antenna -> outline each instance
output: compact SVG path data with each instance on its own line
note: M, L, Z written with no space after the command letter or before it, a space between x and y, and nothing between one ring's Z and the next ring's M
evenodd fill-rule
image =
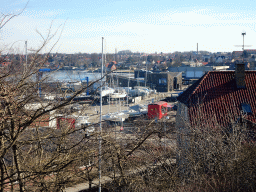
M243 40L243 52L242 57L243 55L242 60L243 64L244 62L244 53L245 55L244 50L244 35L246 35L246 32L242 32Z
M244 47L250 47L253 45L244 45L244 37L246 34L246 33L244 30L241 34L243 37L243 45L239 45L235 45L235 47L241 47L242 46L242 50L243 52L242 57L243 55L242 59L242 62L244 62Z
M246 35L246 32L242 32L243 38L243 52L244 50L244 35Z

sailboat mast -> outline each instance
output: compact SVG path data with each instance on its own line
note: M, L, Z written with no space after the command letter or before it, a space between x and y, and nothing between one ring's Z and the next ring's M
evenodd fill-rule
M146 64L146 69L144 81L145 81L145 88L147 85L147 61Z
M130 68L129 66L129 71L128 80L128 84L127 97L127 106L129 110L129 88L130 74Z
M25 60L26 58L25 67L25 72L27 69L27 41L25 41L25 48L26 46L25 50L26 48L26 52L25 55L26 53L26 57Z

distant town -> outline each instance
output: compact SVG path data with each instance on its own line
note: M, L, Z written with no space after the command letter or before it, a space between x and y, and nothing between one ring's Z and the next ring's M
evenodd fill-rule
M144 181L148 170L160 175L151 174L147 176L153 182L147 182L143 185L162 190L171 188L194 179L191 173L195 170L197 175L214 173L218 169L236 171L237 167L229 164L239 160L236 155L244 149L242 143L250 145L256 141L256 104L255 99L256 71L256 49L245 49L244 51L224 52L213 53L205 51L200 51L165 53L134 53L129 50L125 50L110 54L92 53L82 53L70 54L58 53L21 55L17 54L1 55L0 61L2 72L2 114L3 124L7 134L17 134L9 129L13 125L22 139L28 138L28 143L22 145L21 149L27 153L44 160L43 155L37 156L28 150L33 144L37 151L37 134L45 134L43 146L38 148L50 156L58 152L59 161L52 160L41 168L46 184L50 175L53 180L59 178L58 170L70 174L68 184L64 184L59 187L67 192L97 189L101 185L110 191L115 191L121 186L113 184L118 178L130 181L123 186L135 186L133 178L143 175ZM6 183L15 189L23 187L17 181L21 183L22 179L8 176ZM29 189L39 189L37 182L30 180L31 185L25 186ZM155 178L168 179L167 184L161 180L159 185L155 182ZM243 178L251 178L250 171L242 173ZM7 161L10 165L14 162L11 155L6 157ZM6 109L17 109L18 113L14 115ZM234 182L233 177L228 177L228 182ZM218 157L226 164L220 165ZM55 184L46 189L56 189ZM255 160L255 154L247 159ZM66 160L62 157L64 152L67 156ZM25 160L21 166L27 167ZM176 184L171 186L172 178ZM62 164L66 166L54 168ZM102 167L98 168L101 161ZM248 171L253 169L249 166ZM161 175L167 171L166 175Z
M234 70L234 63L239 62L243 60L247 63L247 70L254 70L256 66L255 64L256 62L256 49L246 49L243 51L223 52L219 52L213 53L206 51L199 51L164 53L140 53L138 52L134 53L129 50L118 51L117 53L108 53L104 54L104 60L105 66L114 61L117 69L144 69L146 64L148 66L148 70L155 70L168 71L169 68L174 67L190 67L213 66L229 66L228 70ZM53 67L62 66L62 69L73 70L86 70L84 69L93 70L100 67L102 54L100 53L76 53L72 54L58 53L51 53L49 54L42 54L42 56L47 55L48 59L44 67ZM10 54L6 55L1 55L1 58L4 59L4 63L1 65L8 65L10 61L17 64L22 63L25 59L25 55L15 54ZM34 55L32 54L28 54L28 59Z

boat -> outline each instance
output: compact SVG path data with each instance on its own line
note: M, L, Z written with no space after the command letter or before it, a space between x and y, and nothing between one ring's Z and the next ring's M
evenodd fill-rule
M148 96L148 95L153 93L155 92L151 89L146 87L139 86L135 86L134 89L137 90L138 90L138 95L141 96Z
M102 87L102 97L107 96L114 93L116 91L112 88L108 87Z
M125 113L121 112L120 113L116 112L114 113L110 113L102 116L102 120L108 121L121 122L125 121L125 119L127 119L129 115Z
M82 83L78 81L74 81L76 82L63 82L61 88L62 91L67 91L67 90L75 92L76 91L77 91L82 88Z
M75 127L77 128L81 128L86 127L92 123L88 122L89 118L88 116L77 116L79 117L75 117Z
M139 105L135 105L129 108L132 110L134 110L140 113L140 115L144 115L148 113L148 107L146 105L138 104Z
M110 98L113 99L118 99L125 98L127 95L128 94L124 91L120 92L115 92L111 94L110 93Z
M123 110L122 112L129 115L129 117L134 117L139 116L142 114L140 113L142 112L138 111L132 109L128 109L130 110Z
M94 99L92 96L88 95L86 94L88 93L81 93L81 94L73 98L73 101L77 101L81 104L82 103L86 104L84 103L92 103ZM65 97L59 97L59 98L61 101L66 100L72 97L70 96L72 95L68 95Z
M102 97L105 97L110 95L114 93L115 91L115 89L108 87L102 87ZM96 94L98 96L100 96L100 91L98 90Z

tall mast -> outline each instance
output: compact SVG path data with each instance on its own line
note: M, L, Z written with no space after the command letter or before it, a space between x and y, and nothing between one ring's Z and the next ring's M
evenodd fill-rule
M147 61L146 64L146 69L144 81L145 81L145 88L147 85L146 86L147 82Z
M104 37L102 37L102 59L101 72L101 76L100 91L100 120L99 141L99 192L101 192L101 151L102 135L102 87L103 69L104 56L103 51L103 45Z
M243 56L242 61L244 64L244 53L245 55L244 46L244 35L246 35L246 32L244 32L242 33L243 37Z
M26 50L25 55L26 53L26 57L25 60L26 58L25 65L25 71L24 69L25 73L27 69L27 41L25 41L25 52Z
M129 88L130 74L130 68L129 66L129 70L128 81L128 85L127 98L127 106L129 110Z
M116 58L117 60L116 56L117 52L117 48L115 48L115 59L116 63L117 61Z

